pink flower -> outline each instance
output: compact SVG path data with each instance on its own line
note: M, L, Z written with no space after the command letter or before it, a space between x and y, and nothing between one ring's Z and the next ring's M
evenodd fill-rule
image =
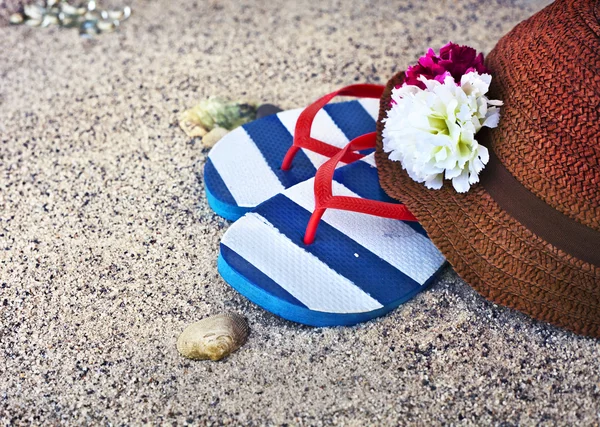
M443 83L446 76L451 75L454 79L456 83L460 83L461 76L472 71L476 71L481 74L489 72L483 63L484 58L482 53L477 54L474 48L466 46L461 46L450 42L440 49L440 53L438 56L433 49L429 48L425 56L421 57L416 65L408 67L405 73L405 79L404 84L409 85L415 85L425 90L425 84L419 80L420 75L428 79L433 79Z

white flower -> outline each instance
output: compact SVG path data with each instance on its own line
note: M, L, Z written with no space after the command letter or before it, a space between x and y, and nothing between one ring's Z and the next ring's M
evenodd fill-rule
M488 99L485 95L488 91L491 78L490 74L481 74L471 72L462 76L459 86L451 76L447 76L443 83L420 76L426 87L424 90L412 85L405 85L392 91L392 107L388 110L383 133L383 147L391 160L399 161L412 179L418 182L424 182L427 188L438 189L442 187L444 178L452 181L454 188L460 193L468 191L471 185L479 181L478 175L490 159L488 150L477 142L474 135L484 126L491 128L498 126L501 101Z

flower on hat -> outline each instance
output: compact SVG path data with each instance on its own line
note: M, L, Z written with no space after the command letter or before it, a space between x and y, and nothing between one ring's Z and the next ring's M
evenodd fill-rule
M501 101L488 99L485 95L488 91L492 76L471 69L456 81L449 68L444 70L443 79L422 75L417 78L420 85L405 84L392 90L392 104L384 120L383 141L384 151L388 152L390 160L399 161L412 179L425 183L427 188L438 189L442 187L444 178L452 181L453 187L460 193L468 191L472 185L479 181L479 174L489 160L488 150L477 142L475 135L484 126L491 128L498 126ZM464 68L468 61L457 63L455 70ZM452 50L447 56L452 58Z
M421 76L443 82L446 76L451 75L457 83L460 82L461 76L469 72L475 71L481 74L489 72L483 63L484 58L482 53L477 54L476 50L468 46L461 46L454 43L450 42L440 49L440 53L438 56L433 49L429 48L426 54L420 58L416 65L408 67L405 73L405 79L404 84L417 86L425 90L425 85L420 79Z

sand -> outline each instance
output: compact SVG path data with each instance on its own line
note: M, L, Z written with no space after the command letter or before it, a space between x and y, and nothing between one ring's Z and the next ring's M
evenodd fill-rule
M201 173L207 153L198 140L188 139L176 124L177 114L209 94L274 103L284 108L300 107L341 86L356 82L382 83L416 59L429 46L439 47L450 39L488 52L504 33L548 2L539 0L374 2L321 0L313 2L135 1L133 17L116 33L89 40L81 39L75 30L0 26L0 425L96 424L107 425L147 424L434 425L597 425L600 421L600 343L539 322L484 300L448 268L432 288L383 318L356 327L318 329L287 322L262 310L232 290L216 273L219 240L230 223L213 214L206 204ZM229 358L220 362L194 362L179 357L174 342L187 323L224 311L234 311L247 316L252 330L248 343Z

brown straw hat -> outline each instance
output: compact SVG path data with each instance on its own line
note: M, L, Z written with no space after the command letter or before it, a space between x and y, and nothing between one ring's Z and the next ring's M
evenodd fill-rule
M389 160L382 147L383 120L390 106L391 90L403 82L404 72L397 74L389 82L382 98L378 123L376 160L382 186L388 194L406 204L460 276L486 298L524 312L535 318L590 336L600 337L600 0L558 0L503 36L485 62L493 77L489 98L504 101L499 127L478 133L477 140L490 149L490 161L481 174L481 181L465 193L458 193L447 183L439 190L431 190L412 180L398 162Z

